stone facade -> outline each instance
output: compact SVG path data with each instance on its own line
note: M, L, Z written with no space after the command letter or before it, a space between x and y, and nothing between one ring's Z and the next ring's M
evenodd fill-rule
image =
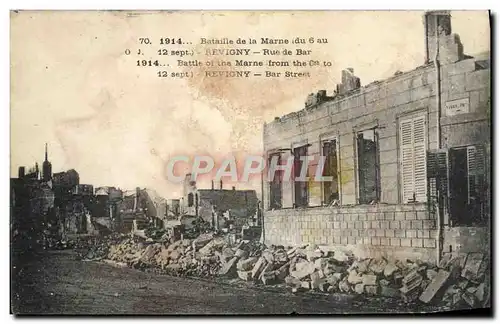
M441 46L447 46L439 68L430 63L405 73L398 73L390 79L375 82L363 87L353 88L351 80L345 80L344 76L353 75L353 70L343 73L342 84L334 95L298 111L284 116L264 125L264 149L268 158L277 151L284 161L291 156L296 147L307 146L308 156L320 156L324 139L334 139L337 147L339 206L326 206L322 182L308 181L308 208L295 208L295 189L293 181L282 181L281 186L281 210L269 205L271 196L269 181L264 186L264 222L266 243L296 245L305 243L351 245L361 254L372 254L396 255L400 253L409 253L417 257L435 260L437 243L444 236L451 237L447 212L443 211L438 223L436 213L428 206L429 180L423 182L421 193L414 203L408 204L403 194L403 183L401 128L404 121L423 118L423 152L482 144L486 146L486 156L490 155L490 78L489 59L464 56L462 52L455 55L450 54L452 50L463 51L460 46L443 41ZM356 134L365 130L374 130L377 139L378 189L378 198L374 206L360 204L360 190L357 153ZM486 159L486 169L489 169L489 159ZM486 181L489 187L489 175Z

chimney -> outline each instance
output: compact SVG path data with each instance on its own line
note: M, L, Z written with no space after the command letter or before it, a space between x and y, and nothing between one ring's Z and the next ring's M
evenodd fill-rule
M342 70L342 82L339 84L337 84L337 92L338 94L342 94L350 92L350 91L359 89L361 87L361 83L359 78L354 74L354 69L352 68L348 68L344 70Z
M232 190L235 191L236 190L235 186L232 186Z
M223 182L221 178L220 183L220 190L223 190Z
M453 63L463 59L464 57L463 46L458 35L452 33L451 18L450 11L445 10L426 11L423 18L425 33L425 63L431 63L434 59L437 51L439 61L444 64Z
M26 167L23 166L19 167L18 172L18 178L24 178L25 176L25 168Z
M211 184L211 190L214 190L214 182L212 179Z

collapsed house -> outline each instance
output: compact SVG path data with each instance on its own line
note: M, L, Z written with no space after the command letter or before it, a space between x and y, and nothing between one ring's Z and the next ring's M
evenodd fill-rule
M212 181L212 189L199 189L196 185L196 181L191 180L191 174L187 174L184 183L183 192L183 196L181 204L181 213L191 216L200 218L216 227L220 227L221 222L224 215L231 220L236 228L240 228L246 225L255 224L258 213L259 202L255 190L238 190L234 187L231 189L223 189L223 184L221 180L220 184L220 188L216 189Z
M371 257L415 258L437 262L444 252L488 252L490 232L490 122L490 79L489 56L476 58L465 55L459 36L452 33L450 12L445 11L431 11L424 14L426 56L424 65L405 73L398 72L393 77L362 87L352 68L342 71L342 79L333 96L327 96L325 90L308 96L304 109L284 116L264 125L264 149L269 162L275 155L282 165L291 157L295 166L293 177L298 176L302 167L300 156L326 156L323 176L330 176L332 181L288 181L280 170L264 185L264 232L266 244L287 245L318 244L348 246L359 255ZM312 177L317 166L311 163L307 175Z

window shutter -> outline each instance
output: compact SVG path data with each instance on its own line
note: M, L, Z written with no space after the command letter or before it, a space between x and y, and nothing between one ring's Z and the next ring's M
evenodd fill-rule
M483 182L484 182L485 164L485 154L483 146L468 146L467 149L467 163L468 185L468 201L470 205L475 200L480 199L484 191Z
M424 202L427 197L427 168L426 143L427 139L426 132L425 116L422 116L400 121L401 164L402 186L403 202L416 201Z
M401 145L401 164L402 186L402 190L403 202L407 202L413 199L414 184L413 171L413 150L412 127L412 120L407 120L400 123L400 131L401 137L400 141Z
M427 183L426 178L427 178L426 171L426 142L425 121L424 116L413 119L413 127L414 149L414 187L416 201L422 202L426 200L426 187Z
M428 192L429 198L437 199L437 191L439 188L440 196L443 197L443 196L447 197L449 196L448 191L448 152L444 150L440 151L429 151L427 154L427 174Z

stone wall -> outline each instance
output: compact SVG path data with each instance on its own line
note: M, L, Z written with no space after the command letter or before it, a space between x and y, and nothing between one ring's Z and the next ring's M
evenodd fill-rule
M276 149L292 149L309 143L308 155L320 155L320 144L323 139L334 136L337 140L339 153L340 199L342 204L356 204L357 200L355 132L373 127L377 128L379 148L381 202L395 204L401 202L398 140L399 120L411 115L426 116L427 150L437 149L437 128L436 75L433 65L426 65L409 72L398 75L382 82L375 82L351 93L347 96L321 103L317 106L286 115L266 125L264 129L264 149L268 154ZM442 66L440 72L441 107L440 118L441 147L449 147L488 143L490 131L490 69L478 60L472 58L452 64ZM456 100L465 100L468 106L467 111L451 116L446 106ZM283 183L283 207L293 207L293 183ZM310 188L310 206L320 206L322 200L320 188ZM269 185L264 187L265 197L269 201ZM285 152L282 156L285 160L291 154Z
M337 245L350 248L356 255L364 257L384 256L390 258L418 258L431 261L435 261L437 242L436 218L434 214L428 212L425 204L393 205L381 205L370 206L334 207L324 207L301 209L286 209L267 211L264 218L265 238L266 244L285 245L296 246L310 243L320 245Z
M435 74L432 66L428 65L384 81L371 84L342 98L323 103L314 109L307 109L287 115L270 124L266 124L264 132L264 148L267 153L279 148L292 148L309 143L308 155L319 155L321 140L331 136L336 137L339 146L340 200L343 205L357 203L356 165L355 150L355 132L375 127L378 133L381 187L381 202L395 204L401 201L399 190L398 138L399 120L413 114L426 116L427 132L427 145L429 149L437 146L435 85ZM293 184L285 183L283 189L283 207L293 207ZM321 205L321 190L310 190L312 206ZM265 193L269 199L269 187L265 186ZM285 153L282 158L286 159L290 155Z

